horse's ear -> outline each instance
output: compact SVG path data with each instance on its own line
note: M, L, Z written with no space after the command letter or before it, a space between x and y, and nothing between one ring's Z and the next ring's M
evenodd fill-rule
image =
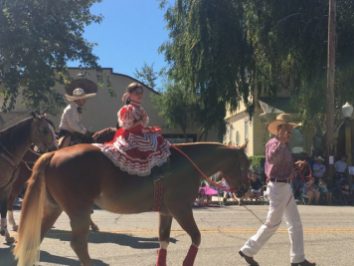
M38 111L32 111L31 114L32 117L35 118L41 118L41 116Z

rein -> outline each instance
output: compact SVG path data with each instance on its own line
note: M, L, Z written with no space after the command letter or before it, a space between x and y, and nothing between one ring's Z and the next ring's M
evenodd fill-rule
M31 162L26 161L23 159L20 161L25 165L28 170L32 172L32 169L35 163L35 161L31 161ZM37 152L30 148L30 149L27 150L33 154L38 155L36 156L41 156L41 154Z
M205 179L208 183L221 190L227 192L232 192L234 191L221 185L213 180L204 173L194 162L190 157L175 145L172 144L171 147L174 149L189 161L202 178Z

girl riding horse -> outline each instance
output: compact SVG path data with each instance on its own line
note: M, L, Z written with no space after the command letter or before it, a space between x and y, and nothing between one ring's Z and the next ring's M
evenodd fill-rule
M76 253L82 265L92 265L88 252L87 241L91 208L95 204L101 208L112 212L124 214L152 211L159 212L160 220L159 234L160 246L157 261L158 266L166 265L166 257L173 217L190 236L192 243L185 260L184 265L193 265L201 240L200 232L194 219L192 205L198 193L201 178L200 171L209 176L218 171L222 171L223 175L227 181L231 191L236 191L238 196L242 196L248 189L249 183L248 176L249 160L242 149L232 148L217 143L193 143L176 145L172 148L169 162L163 171L163 178L156 180L152 175L144 177L131 175L115 166L96 146L88 144L80 144L64 148L54 152L45 154L36 162L22 206L21 219L18 235L18 244L15 249L18 265L32 265L35 261L40 242L59 216L64 211L68 215L72 229L71 246ZM45 204L48 200L52 204Z
M117 166L128 173L133 175L146 176L150 174L153 167L158 167L166 162L170 154L170 143L162 137L160 128L156 127L147 127L150 119L141 104L144 92L143 85L133 82L127 87L125 92L122 97L123 107L119 110L117 114L119 126L113 140L103 145L97 145L108 158Z

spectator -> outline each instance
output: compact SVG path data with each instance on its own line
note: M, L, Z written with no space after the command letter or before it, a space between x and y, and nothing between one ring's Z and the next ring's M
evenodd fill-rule
M346 179L347 165L346 161L346 157L344 154L340 159L336 161L334 167L335 165L336 175L336 181L341 181L341 179Z
M248 197L252 199L257 199L262 196L263 192L263 185L259 177L254 173L252 173L250 177L250 189Z
M320 198L323 198L326 204L331 204L332 202L332 193L328 188L326 180L324 178L320 178L319 180L319 184L318 186L320 194Z
M198 197L196 201L197 205L200 206L207 206L211 203L212 197L213 196L218 194L218 193L215 189L211 188L207 182L203 180L199 189Z
M303 193L305 182L306 182L305 178L306 172L305 174L303 166L305 162L304 160L297 160L294 165L295 165L295 172L294 177L291 181L292 191L293 189L294 198L298 201L303 201Z
M326 166L325 166L323 157L319 156L317 156L314 158L314 162L312 166L312 172L315 179L315 184L318 185L321 178L324 178L324 176L326 172Z
M307 199L307 203L310 204L314 203L319 204L320 194L318 187L315 183L315 179L313 176L311 168L309 163L305 160L297 160L299 161L295 162L295 166L297 174L300 178L303 183L302 192L302 200Z

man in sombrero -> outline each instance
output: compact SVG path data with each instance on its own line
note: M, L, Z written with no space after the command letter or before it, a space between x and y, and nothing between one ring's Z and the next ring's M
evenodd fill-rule
M266 242L276 231L281 223L282 217L286 219L290 241L290 258L291 266L315 266L316 264L312 263L305 259L304 248L303 231L301 219L298 210L292 191L290 182L294 175L294 164L291 152L288 145L292 131L297 125L290 121L290 115L285 113L277 115L276 119L268 124L267 129L274 136L265 144L265 172L268 182L267 189L269 200L269 207L267 217L265 223L261 225L256 234L249 238L240 250L239 253L249 265L255 266L259 265L253 258Z
M78 143L90 142L91 134L81 121L81 117L82 109L85 104L87 99L95 96L97 93L86 93L84 89L79 87L73 89L71 93L66 93L65 96L66 99L69 103L64 110L62 114L59 126L59 147L63 147Z

